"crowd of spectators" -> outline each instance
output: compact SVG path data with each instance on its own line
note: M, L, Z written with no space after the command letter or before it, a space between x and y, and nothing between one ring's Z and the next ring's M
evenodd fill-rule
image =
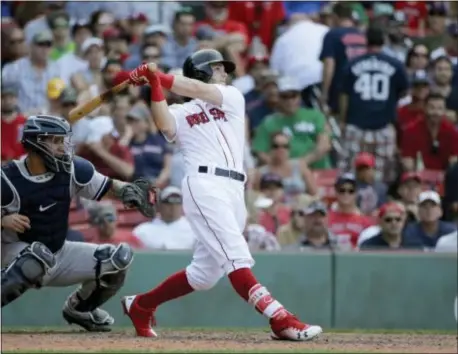
M309 1L281 2L260 1L152 2L2 1L1 164L25 155L20 142L21 128L27 116L34 114L53 114L67 118L71 109L119 82L120 72L131 70L143 62L156 62L162 70L179 75L185 58L198 49L215 47L238 66L231 83L244 94L246 101L247 148L245 152L247 217L245 236L252 250L293 250L328 249L349 250L398 249L456 251L458 208L458 14L455 2L386 1L352 2ZM158 216L153 220L143 220L119 208L115 202L92 203L84 200L75 201L71 212L84 216L71 223L68 238L75 241L114 242L127 241L137 248L156 249L191 249L195 241L194 233L182 212L181 181L184 175L181 151L175 143L167 143L152 122L149 107L149 87L129 87L92 113L72 125L75 153L91 161L98 170L108 176L128 181L140 177L148 178L161 188ZM347 64L364 55L369 47L390 57L399 77L392 93L385 95L360 77L356 82ZM377 95L381 108L378 115L353 101L354 92ZM183 98L166 91L169 104L185 102ZM376 42L372 24L383 30L383 43ZM130 221L129 227L119 227L121 217Z

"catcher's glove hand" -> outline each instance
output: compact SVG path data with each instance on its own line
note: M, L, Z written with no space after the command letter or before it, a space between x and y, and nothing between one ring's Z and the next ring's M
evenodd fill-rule
M133 182L128 184L121 188L118 195L120 199L126 207L131 208L135 207L145 216L151 218L155 216L156 210L156 205L158 193L158 189L148 180L143 178L139 178Z

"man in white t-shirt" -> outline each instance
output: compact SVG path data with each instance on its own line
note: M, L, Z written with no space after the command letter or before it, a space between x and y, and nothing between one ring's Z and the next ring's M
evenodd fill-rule
M160 193L160 203L158 207L158 216L150 222L143 223L137 226L133 231L134 236L138 238L143 244L146 249L173 250L186 250L193 249L196 242L196 238L190 225L182 211L182 194L179 188L172 186L168 186Z
M247 217L244 195L246 176L244 171L245 127L245 100L239 90L226 84L228 77L236 68L233 62L224 60L222 54L215 50L205 49L196 52L186 59L183 68L183 76L159 73L155 64L142 65L130 74L130 81L138 86L148 81L151 88L151 107L154 123L168 140L177 140L183 155L186 174L182 186L184 212L197 238L192 262L187 268L169 277L161 284L147 293L125 297L122 302L125 312L131 319L138 336L155 337L156 333L152 330L151 325L156 308L163 303L199 290L209 290L226 274L235 290L241 297L269 319L273 339L304 341L317 337L322 331L321 327L304 323L285 309L255 277L251 269L255 264L243 234ZM178 95L190 98L189 102L168 107L162 87Z

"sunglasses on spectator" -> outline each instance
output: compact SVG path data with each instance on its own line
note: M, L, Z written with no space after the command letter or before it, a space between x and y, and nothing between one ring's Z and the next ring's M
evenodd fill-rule
M297 98L300 95L297 93L289 93L287 94L280 94L280 98L285 100Z
M353 194L355 193L355 189L351 188L338 188L337 190L338 194Z
M280 148L289 149L290 145L288 144L283 144L273 143L272 146L273 149L278 149Z
M292 213L293 216L305 216L305 213L301 210L293 210Z
M19 38L11 38L9 41L11 45L22 44L25 40L25 38L23 37Z
M35 44L40 47L45 47L49 48L52 47L52 42L51 42L45 41L47 42L40 42Z
M396 222L401 222L402 220L402 218L400 217L385 217L387 218L383 218L383 222L389 223Z

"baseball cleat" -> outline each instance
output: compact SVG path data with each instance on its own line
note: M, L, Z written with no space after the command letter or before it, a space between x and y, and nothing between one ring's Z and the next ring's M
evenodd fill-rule
M107 332L111 331L111 326L114 322L114 318L109 315L106 311L98 308L90 312L79 312L75 310L66 304L64 308L62 313L64 318L68 324L75 324L80 326L86 330L90 332Z
M153 311L146 310L137 305L137 301L135 301L139 298L136 295L132 296L126 296L122 298L121 302L125 313L131 320L134 327L136 331L137 336L144 337L157 337L157 333L152 329L152 325L155 325L155 321Z
M290 313L283 309L276 316L270 320L271 330L272 328L271 338L275 340L304 341L308 341L313 339L319 336L322 332L322 328L319 326L302 323L299 319Z

